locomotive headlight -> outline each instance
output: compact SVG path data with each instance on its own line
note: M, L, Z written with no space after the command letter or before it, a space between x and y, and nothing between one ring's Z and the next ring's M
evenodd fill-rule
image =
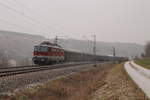
M32 59L34 62L37 58L38 57L33 57Z

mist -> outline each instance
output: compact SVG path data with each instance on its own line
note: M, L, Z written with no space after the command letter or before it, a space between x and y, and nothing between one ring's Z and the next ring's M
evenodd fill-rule
M150 1L148 0L110 0L54 0L20 0L22 1L16 0L6 0L4 1L0 1L0 13L1 11L0 20L0 30L5 30L16 31L22 33L27 33L31 34L42 35L48 38L54 38L56 35L67 36L71 38L82 39L84 40L83 36L86 36L86 38L91 39L91 34L96 34L98 41L111 42L130 42L135 43L144 44L148 41L150 36L149 31L150 33L149 25L150 21L149 16L150 18L150 11L149 13L150 5L149 7ZM6 4L4 5L1 4Z

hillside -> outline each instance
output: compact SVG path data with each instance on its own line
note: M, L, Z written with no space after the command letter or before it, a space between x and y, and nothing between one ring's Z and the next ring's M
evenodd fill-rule
M123 56L131 58L136 56L140 56L142 52L143 54L144 50L144 46L142 45L137 44L133 43L114 43L102 42L98 41L97 44L97 54L100 55L112 55L113 53L113 47L117 48L116 49L116 56ZM73 39L70 39L66 40L60 40L59 43L60 44L64 47L68 49L69 49L82 52L87 53L93 53L93 43L89 41L77 40Z
M12 32L6 31L0 31L0 51L5 51L5 52L10 59L13 59L18 62L19 61L20 61L26 58L31 58L32 56L33 47L35 44L39 44L41 41L45 39L44 37L36 35L32 35L23 33Z
M23 33L12 32L6 31L0 31L0 50L4 50L7 55L10 56L8 57L17 61L27 58L31 58L32 56L33 46L40 43L41 41L45 40L45 38L41 36L36 35L32 35ZM137 55L140 55L143 51L144 53L144 46L138 44L128 43L113 43L101 42L97 42L97 54L102 55L112 55L112 47L115 47L116 49L116 55L118 56L122 56L133 57ZM61 39L60 41L59 39L59 44L63 46L66 49L87 53L92 53L92 48L93 44L91 42L87 41L71 39Z

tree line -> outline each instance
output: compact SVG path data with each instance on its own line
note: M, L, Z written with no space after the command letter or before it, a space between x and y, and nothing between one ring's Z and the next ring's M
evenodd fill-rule
M144 53L140 56L145 57L150 57L150 42L147 42L146 46L145 44L145 53Z
M0 67L5 67L14 66L14 64L13 64L9 61L14 60L17 64L19 66L31 65L32 63L32 61L29 61L29 58L23 58L23 57L19 59L21 60L17 60L13 57L12 57L8 51L3 49L0 49Z
M0 49L0 67L7 67L8 66L8 62L9 58L7 54L7 51L3 50L4 49Z

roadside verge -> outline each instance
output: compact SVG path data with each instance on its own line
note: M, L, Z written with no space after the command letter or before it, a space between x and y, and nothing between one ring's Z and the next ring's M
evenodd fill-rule
M91 100L149 100L141 90L132 80L126 71L125 72L124 66L123 64L119 64L117 65L113 68L112 69L107 76L105 80L105 82L106 84L99 88L93 95Z

